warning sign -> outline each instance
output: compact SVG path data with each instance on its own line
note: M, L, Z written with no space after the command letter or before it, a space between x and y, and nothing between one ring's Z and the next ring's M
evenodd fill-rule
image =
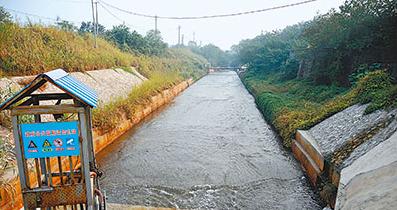
M56 147L62 147L63 143L62 139L58 138L54 140L53 143Z
M48 140L46 139L44 142L42 147L44 148L45 147L51 147L52 146Z
M48 157L71 156L76 156L80 155L80 151L78 122L76 120L71 122L61 122L41 123L25 124L21 124L20 127L22 133L22 137L24 153L26 158L44 158Z
M37 148L36 144L32 141L31 140L28 146L28 148L32 149Z

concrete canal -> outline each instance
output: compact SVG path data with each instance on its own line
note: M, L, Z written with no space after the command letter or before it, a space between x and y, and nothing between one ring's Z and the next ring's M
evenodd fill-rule
M164 207L214 209L319 209L317 194L312 191L297 162L280 144L275 134L264 120L255 105L253 97L245 89L235 72L219 72L210 74L197 82L175 99L175 101L155 116L147 120L134 130L124 136L99 154L98 159L101 167L106 173L101 183L107 194L110 203Z

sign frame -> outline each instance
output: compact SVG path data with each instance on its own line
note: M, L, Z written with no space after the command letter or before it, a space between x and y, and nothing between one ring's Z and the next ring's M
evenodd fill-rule
M79 121L68 121L66 122L48 122L42 123L20 124L21 135L23 151L25 158L47 158L51 157L74 156L80 156L80 144L79 140L80 138Z

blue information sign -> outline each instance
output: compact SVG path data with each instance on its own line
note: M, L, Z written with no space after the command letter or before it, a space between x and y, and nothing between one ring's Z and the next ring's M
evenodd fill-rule
M71 122L51 122L45 123L23 124L20 125L21 132L23 144L23 148L24 152L26 158L44 158L48 157L69 156L78 156L80 153L79 136L78 121L73 121Z

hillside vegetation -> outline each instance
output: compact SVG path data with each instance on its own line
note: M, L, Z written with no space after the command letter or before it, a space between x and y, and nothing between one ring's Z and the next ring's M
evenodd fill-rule
M338 10L330 10L327 14L317 16L313 20L286 27L282 30L265 33L254 38L241 41L238 45L233 46L233 52L237 58L234 62L247 67L246 72L242 74L242 80L255 97L259 107L268 121L272 123L283 139L284 145L289 146L291 141L297 129L307 129L333 114L355 103L370 103L367 113L380 109L386 109L390 107L396 107L397 89L396 83L397 67L397 9L395 0L347 0Z
M12 76L19 75L32 75L59 68L69 71L82 71L128 66L136 67L141 73L148 77L154 72L162 72L175 71L186 77L197 76L202 74L207 61L202 57L193 53L187 49L174 49L168 48L167 44L163 42L160 32L149 31L145 36L143 36L124 25L114 26L111 30L106 30L103 26L99 25L99 35L97 39L97 47L93 47L95 42L92 32L93 28L91 22L82 22L80 29L67 21L58 21L54 25L46 26L30 23L23 25L11 21L11 15L0 7L0 75Z
M119 67L127 71L133 67L149 79L129 92L128 97L119 99L93 110L93 121L94 127L103 131L108 131L116 127L124 115L133 119L135 109L139 106L145 105L150 97L161 91L189 78L198 79L206 73L207 60L185 48L170 48L162 40L160 33L151 31L143 36L123 25L113 27L111 30L107 30L101 25L99 29L100 34L97 40L97 48L94 47L94 40L92 32L92 24L83 22L80 29L66 21L61 21L51 26L30 23L23 25L12 22L10 14L0 7L0 78L6 76L23 76L34 75L55 69L60 68L70 72L112 68ZM6 167L12 167L15 163L12 151L13 147L11 135L0 136L0 176ZM0 89L0 104L16 91L11 88ZM8 117L0 117L0 125L6 127L10 124Z

